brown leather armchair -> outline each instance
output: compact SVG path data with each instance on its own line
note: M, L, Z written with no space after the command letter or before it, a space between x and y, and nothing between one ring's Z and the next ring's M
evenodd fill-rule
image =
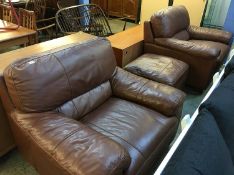
M7 89L1 88L0 91L2 100L6 109L17 145L23 155L37 170L40 174L49 175L65 174L106 175L124 175L147 174L160 158L162 154L168 147L176 132L179 118L185 94L180 90L139 77L116 67L114 55L110 43L104 39L99 38L77 45L71 45L52 50L14 63L4 70L4 77Z
M154 53L163 55L173 57L182 61L186 62L190 67L187 83L190 86L199 90L202 90L207 87L216 68L222 63L224 59L227 55L230 49L229 43L232 37L232 34L228 32L219 30L193 26L190 25L190 21L188 12L184 6L176 6L172 7L169 7L158 12L153 15L150 20L144 23L144 47L145 53Z

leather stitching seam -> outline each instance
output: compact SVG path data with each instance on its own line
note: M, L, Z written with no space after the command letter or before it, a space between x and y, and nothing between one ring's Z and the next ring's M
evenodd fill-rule
M14 88L17 93L18 98L20 105L22 105L22 101L19 93L18 94L18 89L16 88L15 81L13 74L13 70L12 72L13 67L11 64L11 75L10 75L12 79Z
M144 159L145 159L145 158L142 152L134 146L124 139L112 133L105 130L106 129L101 128L98 126L92 123L85 121L85 122L98 128L114 136L119 138L127 143L139 152Z
M73 94L71 84L69 78L69 77L64 66L58 58L59 57L56 57L53 53L53 55L60 64L62 67L64 71L65 76L66 75L69 87L70 87L71 97L70 96L71 100L71 102L73 103L75 110L76 108L76 110L78 114L78 110L73 100L74 98L73 99Z

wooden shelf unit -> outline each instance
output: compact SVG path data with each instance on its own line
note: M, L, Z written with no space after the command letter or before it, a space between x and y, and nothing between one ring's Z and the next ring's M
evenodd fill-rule
M140 10L141 0L91 0L92 5L93 4L96 4L100 6L106 14L106 15L111 16L124 18L128 19L133 20L137 23L139 20L139 14Z

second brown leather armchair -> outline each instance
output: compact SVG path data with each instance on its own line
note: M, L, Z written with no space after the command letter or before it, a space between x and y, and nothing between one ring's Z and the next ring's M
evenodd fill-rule
M173 57L182 61L186 62L190 66L189 70L189 74L187 84L195 89L202 90L207 87L212 76L217 67L222 63L224 59L227 55L230 49L229 43L232 37L232 34L228 32L219 30L193 26L190 25L190 20L188 12L184 6L177 6L173 7L169 7L158 12L153 15L150 20L144 23L144 53L154 53L163 55Z
M6 87L0 89L1 97L7 112L16 143L24 157L34 166L41 175L134 175L147 174L156 164L160 160L163 153L168 147L176 132L180 114L185 94L180 90L136 76L117 67L111 45L107 40L97 38L79 45L70 45L48 51L19 61L10 65L4 72Z

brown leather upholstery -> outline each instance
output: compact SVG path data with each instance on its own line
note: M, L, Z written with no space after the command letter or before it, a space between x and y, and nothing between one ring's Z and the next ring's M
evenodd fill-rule
M6 117L5 111L2 106L2 102L0 100L0 127L2 132L0 132L0 157L4 155L8 152L13 148L14 148L15 144L13 138L8 122L8 119Z
M8 114L17 145L26 159L37 169L40 174L49 175L59 174L112 175L120 175L147 174L161 157L162 153L167 149L176 132L181 109L185 96L183 92L172 87L156 83L129 73L117 67L112 49L109 42L104 39L96 39L77 45L71 45L53 50L16 62L8 67L4 72L4 76L10 97L16 108L9 110Z
M0 126L1 130L0 135L0 157L4 155L10 151L11 149L15 147L15 143L13 137L6 114L9 114L9 111L12 111L14 107L13 106L7 92L7 87L6 89L5 82L3 76L0 76L0 91L1 96L0 105ZM6 106L3 109L3 107L2 100Z
M148 54L144 54L128 64L124 67L124 69L130 72L135 74L149 79L157 82L175 87L180 89L183 88L184 83L187 77L188 72L188 68L189 68L187 64L179 60L164 56L160 55L153 54L147 53Z
M227 55L230 49L229 43L232 37L232 34L228 32L214 29L210 29L201 27L190 26L189 16L188 12L184 6L173 6L162 10L156 13L151 17L150 21L145 21L144 26L144 53L153 53L173 57L182 61L188 64L190 68L188 78L187 84L195 89L202 90L207 87L212 76L218 66L222 63L224 59Z

